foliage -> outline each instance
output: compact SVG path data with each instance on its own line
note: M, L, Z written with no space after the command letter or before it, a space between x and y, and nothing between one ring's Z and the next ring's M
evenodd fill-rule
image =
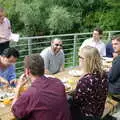
M50 33L53 33L51 34L56 33L65 33L66 31L71 29L72 28L72 24L73 20L72 22L72 16L70 14L65 8L57 6L53 6L55 7L51 8L51 10L49 14L49 19L47 21L50 31Z
M120 28L119 24L120 22L120 9L118 9L120 6L120 1L116 0L8 0L0 0L1 5L4 7L10 20L12 24L13 32L19 32L21 35L26 36L41 35L52 34L80 32L85 32L92 31L94 27L99 26L103 28L105 30L119 30Z

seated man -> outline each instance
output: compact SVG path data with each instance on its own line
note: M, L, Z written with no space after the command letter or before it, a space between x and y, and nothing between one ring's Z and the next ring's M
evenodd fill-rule
M12 64L15 64L17 59L19 56L19 52L14 48L8 48L3 51L3 52L0 56L0 86L4 84L4 83L8 85L9 83L9 85L13 85L15 81L16 77L15 66Z
M102 41L101 39L102 31L100 28L95 28L93 32L93 34L92 38L90 38L84 41L81 46L80 49L84 47L85 46L89 46L97 48L101 56L106 56L106 49L105 45Z
M113 48L115 53L117 53L117 57L115 57L112 63L112 67L109 73L109 93L112 94L120 95L120 36L118 36L114 38L113 37L112 42Z
M26 57L24 62L25 64L25 74L21 76L18 82L16 89L15 97L12 104L12 111L15 117L19 119L32 120L70 120L69 108L68 107L66 95L64 86L61 81L55 78L45 77L44 74L44 62L42 57L38 54L34 54L27 57ZM25 92L20 95L20 91L23 85L25 85L28 81L28 77L31 82L32 82L30 87Z
M44 49L40 54L43 58L44 59L45 67L45 73L48 74L54 74L59 72L63 70L64 68L64 53L62 49L62 41L60 39L56 38L51 41L51 46Z

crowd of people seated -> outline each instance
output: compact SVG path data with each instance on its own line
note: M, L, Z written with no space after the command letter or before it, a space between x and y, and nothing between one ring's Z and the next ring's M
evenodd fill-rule
M15 64L17 59L19 56L19 52L14 48L6 48L0 56L0 86L5 84L9 86L16 86L15 96L12 103L12 111L15 117L19 119L32 120L40 120L38 119L47 120L100 120L104 110L106 98L107 98L108 94L115 98L120 99L119 94L120 96L120 55L119 57L120 51L120 36L114 37L106 47L104 43L101 39L102 37L102 30L98 28L93 29L93 34L92 38L85 40L82 45L79 49L78 53L79 59L79 67L82 69L83 73L79 80L75 89L71 97L71 101L70 106L68 104L65 89L65 87L62 82L58 79L50 77L47 77L43 74L55 74L64 70L64 63L65 61L64 52L62 48L62 40L58 38L52 39L50 47L46 48L39 54L33 54L25 57L24 64L24 72L16 82ZM103 70L102 65L101 56L114 57L111 68L108 74ZM20 91L23 86L28 83L29 79L31 82L31 84L27 90L22 94L20 94Z

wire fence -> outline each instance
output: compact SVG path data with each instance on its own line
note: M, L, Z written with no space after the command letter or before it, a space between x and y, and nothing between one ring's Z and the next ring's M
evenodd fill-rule
M75 33L73 34L63 34L57 35L43 36L27 37L21 37L19 41L17 42L11 42L10 46L17 48L20 52L20 57L16 64L16 66L17 76L18 76L23 73L24 69L23 61L25 56L28 55L36 53L40 53L43 49L51 45L50 44L50 43L53 38L61 38L63 42L63 47L65 55L65 67L77 66L78 64L78 50L84 40L85 40L92 36L92 33ZM102 40L106 43L111 40L111 38L113 35L120 34L120 31L105 31L103 36Z

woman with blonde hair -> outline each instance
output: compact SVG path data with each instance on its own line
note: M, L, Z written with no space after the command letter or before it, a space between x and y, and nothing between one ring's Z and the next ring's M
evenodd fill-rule
M99 120L101 117L103 113L108 90L107 74L102 70L102 64L100 55L97 49L93 47L89 46L86 46L79 50L79 54L78 52L79 57L80 67L81 67L84 74L80 79L78 83L76 88L75 93L73 96L73 105L71 109L73 120Z

